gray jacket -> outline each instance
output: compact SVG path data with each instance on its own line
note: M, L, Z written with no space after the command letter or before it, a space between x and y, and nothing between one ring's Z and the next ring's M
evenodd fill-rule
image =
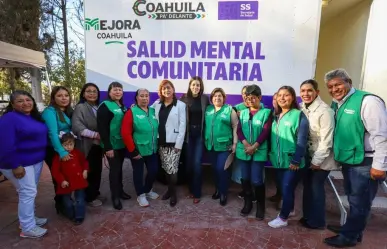
M99 141L88 137L81 136L82 131L86 129L97 132L97 121L96 116L93 111L93 107L86 103L81 103L76 106L72 118L72 130L74 134L78 137L77 141L76 146L79 150L83 152L86 158L93 144L98 144Z

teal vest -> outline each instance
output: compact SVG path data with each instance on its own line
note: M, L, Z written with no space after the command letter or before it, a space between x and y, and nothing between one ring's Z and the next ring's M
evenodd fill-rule
M247 107L246 106L243 102L241 103L240 103L234 106L236 110L240 112L241 111L249 108Z
M133 139L137 149L141 156L148 156L153 154L157 152L157 146L158 124L157 119L155 115L155 109L148 107L148 113L147 113L135 104L131 109L133 116Z
M331 106L337 114L335 115L336 123L334 133L334 144L333 142L334 159L340 163L351 164L360 164L364 159L364 140L365 130L364 125L361 119L361 106L364 97L371 94L357 89L339 108L337 103L333 102Z
M123 139L121 135L121 126L124 115L124 113L120 107L116 102L108 100L104 101L103 102L113 114L113 118L110 123L110 142L114 150L122 149L125 148L125 143L124 145ZM104 146L102 142L100 143L101 147L104 148Z
M293 109L283 115L278 121L275 117L272 124L271 139L271 149L269 155L270 160L274 168L288 169L290 165L291 161L296 150L297 138L297 132L299 127L301 111L296 109ZM305 160L303 157L299 166L301 168L303 168L305 164Z
M271 113L271 109L262 108L264 109L260 109L253 117L250 121L250 110L248 109L243 110L240 112L239 121L241 125L243 133L246 139L249 144L254 144L261 133L264 125L267 121ZM236 156L238 159L247 161L252 159L255 161L261 161L266 162L267 160L268 149L266 141L259 146L257 151L251 156L245 153L243 143L240 141L238 141L236 151Z
M233 132L231 124L231 119L232 107L228 105L223 105L221 109L215 112L215 108L213 105L209 105L206 109L205 118L205 128L204 132L205 146L208 150L223 151L227 151L232 146L233 138Z

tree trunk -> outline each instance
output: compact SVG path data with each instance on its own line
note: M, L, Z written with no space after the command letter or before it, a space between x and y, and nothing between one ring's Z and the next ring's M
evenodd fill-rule
M12 68L7 69L9 70L9 74L10 84L11 93L12 93L16 90L15 87L15 70L16 69Z
M68 29L67 23L66 6L66 0L61 0L61 6L63 25L64 49L64 58L65 82L66 80L65 84L68 88L71 85L70 80L69 52L69 48Z

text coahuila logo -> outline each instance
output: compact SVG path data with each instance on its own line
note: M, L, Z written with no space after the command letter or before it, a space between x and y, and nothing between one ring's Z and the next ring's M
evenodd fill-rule
M187 2L161 2L157 3L151 2L147 3L146 0L137 0L134 4L132 8L135 14L139 16L143 16L148 15L148 19L163 20L176 20L183 19L187 20L200 19L205 17L205 10L204 6L202 2L197 3Z
M139 24L138 20L101 20L98 18L85 18L85 30L91 32L91 30L98 31L96 35L97 39L106 40L104 44L122 44L125 42L119 41L125 39L132 38L132 34L127 31L137 30L141 30L140 24Z

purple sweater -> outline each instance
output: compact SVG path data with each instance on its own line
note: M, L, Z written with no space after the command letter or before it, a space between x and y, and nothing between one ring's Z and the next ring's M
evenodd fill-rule
M45 151L47 144L48 130L45 124L36 120L28 115L27 115L14 111L3 115L0 119L0 169L13 169L19 166L29 166L43 161L45 157Z

